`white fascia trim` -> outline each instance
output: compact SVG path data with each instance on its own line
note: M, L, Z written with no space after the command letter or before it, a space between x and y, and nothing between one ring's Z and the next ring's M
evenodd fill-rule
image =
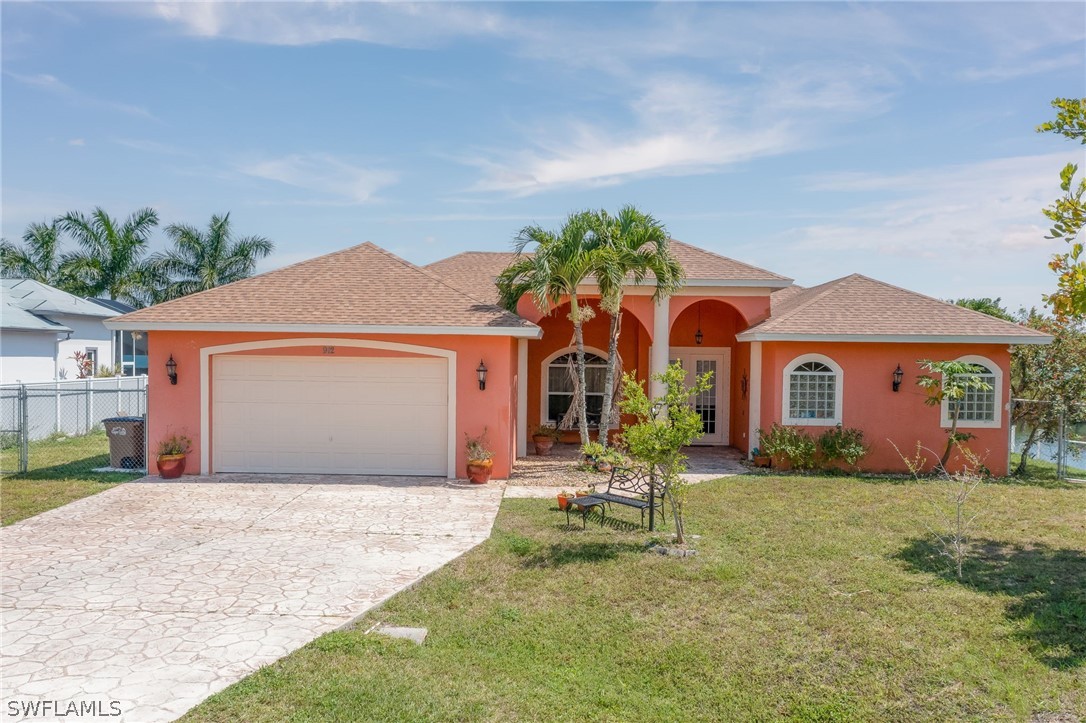
M292 339L278 339L236 343L200 348L200 440L201 474L212 474L210 447L210 377L211 359L213 355L255 350L320 345L379 349L414 353L434 357L441 357L447 360L448 407L447 412L447 478L456 479L456 365L457 353L451 350L392 342L338 338L298 338Z
M792 285L791 282L775 284L765 281L737 282L732 281L704 282L697 278L673 293L672 297L693 296L757 296L770 295L773 291ZM655 285L628 285L623 292L628 296L649 296L655 293ZM578 287L578 295L594 296L599 294L598 286L586 284Z
M961 343L984 344L1038 345L1046 345L1052 343L1054 337L1046 336L1039 337L1000 335L898 335L876 334L807 334L760 332L753 331L740 333L736 338L740 342L793 341L834 342L876 342L899 343Z
M108 321L104 325L113 330L150 331L183 331L275 333L337 333L423 335L454 335L499 336L533 339L542 338L542 330L534 324L524 327L424 326L394 325L314 324L264 324L242 323Z

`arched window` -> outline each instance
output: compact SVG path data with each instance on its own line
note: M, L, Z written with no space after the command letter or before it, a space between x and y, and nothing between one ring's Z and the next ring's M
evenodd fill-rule
M836 363L823 355L809 354L797 358L785 367L782 419L784 424L794 425L831 426L841 423L842 409L842 371Z
M942 426L949 427L951 423L951 412L954 404L959 408L958 427L971 428L999 427L1001 423L1002 372L999 367L990 360L979 356L965 356L956 360L973 364L978 377L991 387L987 390L969 389L962 400L944 400L942 406Z
M542 409L542 423L559 424L573 403L574 384L573 379L576 373L576 353L571 351L560 354L544 364L544 393ZM607 360L603 356L585 351L585 365L587 420L590 426L598 426L602 409Z

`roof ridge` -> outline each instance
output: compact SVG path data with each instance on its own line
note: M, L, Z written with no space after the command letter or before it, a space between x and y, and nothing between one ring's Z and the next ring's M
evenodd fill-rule
M438 283L474 302L481 305L498 309L504 314L513 315L507 310L500 306L488 303L471 295L464 291L454 286L443 277L431 271L424 267L419 267L391 252L371 242L365 242L374 249L384 254L391 259L397 261L411 269L419 272Z
M688 248L708 254L722 260L740 264L745 266L765 273L776 278L793 280L785 276L769 270L722 254L669 236L669 242L679 244Z
M761 323L786 319L818 300L831 291L836 288L839 283L849 278L849 276L831 280L815 286L804 289L793 296L791 300L794 301L799 297L807 296L810 298L801 298L797 303L793 303L791 307L785 310L783 314L777 315L772 314Z
M982 318L986 320L993 320L1022 329L1029 329L1031 328L1016 321L1004 319L935 297L908 289L859 273L855 273L843 278L856 277L889 288L909 294L921 297L961 312L965 312Z

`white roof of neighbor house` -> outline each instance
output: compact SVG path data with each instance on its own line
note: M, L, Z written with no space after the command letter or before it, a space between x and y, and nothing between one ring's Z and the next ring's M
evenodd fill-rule
M20 308L35 314L63 314L105 318L115 316L116 312L100 304L33 280L25 279L1 279L3 302L5 307L10 306Z
M13 331L68 332L74 331L65 326L34 314L17 306L9 304L5 294L0 312L0 329Z

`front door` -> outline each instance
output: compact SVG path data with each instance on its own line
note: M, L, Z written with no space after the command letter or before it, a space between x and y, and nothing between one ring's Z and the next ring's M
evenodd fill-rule
M730 437L729 428L730 348L672 347L671 352L671 362L680 361L687 372L688 379L692 379L692 375L701 375L712 371L711 387L694 398L692 402L694 408L702 418L704 435L694 444L705 445L726 445Z

